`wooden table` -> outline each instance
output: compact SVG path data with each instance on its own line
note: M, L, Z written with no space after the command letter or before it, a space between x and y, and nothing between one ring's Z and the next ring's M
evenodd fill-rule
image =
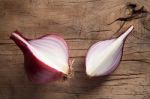
M130 15L130 10L126 6L128 2L133 3L137 5L136 9L140 9L143 5L145 10L150 11L150 0L0 0L0 99L150 99L150 14L147 15L142 18L126 21L124 25L124 21L117 21L111 24L109 24L118 18ZM59 34L63 36L67 42L70 48L71 53L70 57L75 60L73 67L73 77L64 81L60 80L44 85L39 85L29 82L24 71L23 62L23 55L19 48L15 45L13 41L9 39L10 34L16 29L20 32L27 37L31 38L35 38L43 35L50 32ZM111 38L118 35L131 25L134 25L135 29L129 36L126 41L124 48L123 57L121 63L115 72L114 72L109 76L105 77L93 78L88 78L85 73L85 64L84 59L88 48L94 43L100 40L110 39ZM119 28L123 25L123 27L120 30Z

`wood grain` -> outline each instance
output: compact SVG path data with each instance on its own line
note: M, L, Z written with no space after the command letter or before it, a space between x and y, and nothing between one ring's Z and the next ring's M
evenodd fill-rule
M150 12L150 0L83 0L0 0L0 68L0 99L68 99L150 99L150 17L149 13L146 17L129 21L125 23L118 33L116 33L120 27L124 23L120 21L117 21L110 25L107 25L112 22L117 18L125 16L129 13L126 7L127 2L133 3L137 4L138 9L142 6L148 11ZM23 57L22 53L18 47L9 39L10 33L15 30L19 30L25 36L30 38L34 38L38 37L47 33L56 33L63 36L67 42L70 48L71 54L71 58L75 60L73 67L73 77L64 81L61 80L44 85L37 85L29 82L24 72L23 61ZM96 78L88 78L85 73L85 66L84 59L88 48L94 43L100 40L108 39L118 35L118 34L123 32L123 31L132 24L135 28L134 30L130 35L125 43L123 57L121 63L115 72L108 76Z

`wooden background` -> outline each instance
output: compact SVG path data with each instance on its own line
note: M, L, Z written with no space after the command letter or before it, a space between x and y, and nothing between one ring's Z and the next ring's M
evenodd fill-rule
M127 2L133 3L137 4L137 9L143 6L148 11L150 11L150 0L0 0L0 99L150 99L150 15L147 15L146 17L125 22L124 26L119 30L118 30L123 23L122 21L117 21L110 25L107 25L119 17L123 17L129 15L129 12L126 7ZM15 45L13 41L9 39L10 33L16 29L20 31L24 35L27 37L32 38L38 37L50 32L55 32L64 37L68 44L70 48L71 52L71 58L75 60L73 67L73 77L64 81L60 80L44 85L37 85L29 82L24 72L23 61L23 57L22 53L19 48ZM120 34L116 31L123 32L130 24L134 25L135 29L134 30L127 39L124 49L123 57L121 63L115 72L114 72L109 76L105 77L93 78L88 78L85 73L85 66L84 59L88 48L94 43L100 40L103 40L111 38L115 35Z

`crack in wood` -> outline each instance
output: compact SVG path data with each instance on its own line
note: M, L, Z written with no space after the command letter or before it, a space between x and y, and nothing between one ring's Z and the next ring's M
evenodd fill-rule
M139 75L144 75L149 73L128 73L126 74L111 74L111 76L126 76Z
M126 60L128 59L124 60L120 60L123 61L134 61L141 62L145 63L150 64L149 60L150 62L150 60L146 59L132 59Z
M130 3L128 4L127 5L127 9L131 10L130 11L130 12L129 16L125 17L122 17L118 18L112 22L107 25L110 25L117 21L124 21L122 22L130 21L135 19L139 19L147 16L148 13L149 15L149 12L143 8L145 7L143 5L140 9L136 9L137 5L135 4Z
M150 29L144 26L145 29L149 31L150 31Z
M89 38L65 38L65 40L98 40L100 39L95 39L91 38L93 39Z
M93 3L97 1L102 1L100 0L86 0L88 1L84 1L76 2L78 1L74 2L66 2L69 3Z
M129 55L137 53L137 54L140 53L138 54L145 53L149 53L150 51L135 51L137 52L133 52L125 54L123 55ZM127 52L128 52L128 51L127 50Z
M123 80L136 79L141 77L129 77L127 78L122 78L110 79L105 80L108 81L114 81L119 80Z
M93 30L91 31L88 32L101 32L112 31L110 30Z

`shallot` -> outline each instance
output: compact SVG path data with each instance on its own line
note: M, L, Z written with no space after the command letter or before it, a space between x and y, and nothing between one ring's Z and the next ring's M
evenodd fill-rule
M107 75L114 71L116 69L120 62L123 50L123 46L126 38L131 31L133 30L133 26L132 25L129 29L117 38L108 40L100 41L91 46L86 56L86 71L87 75L91 77L96 76L100 76Z
M24 60L25 70L29 79L34 82L37 83L47 83L47 82L56 80L60 78L69 74L70 69L69 54L68 47L65 41L62 37L55 35L49 35L49 34L38 38L36 39L28 39L22 36L19 32L16 31L12 33L10 38L16 43L23 52L24 56Z

